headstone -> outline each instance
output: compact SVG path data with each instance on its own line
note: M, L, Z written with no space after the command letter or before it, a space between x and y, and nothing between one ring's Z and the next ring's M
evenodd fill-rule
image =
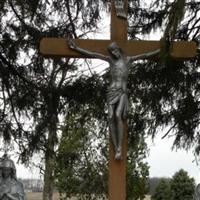
M25 198L24 188L22 183L17 180L16 174L16 170L14 162L6 156L2 159L1 158L1 163L0 170L2 174L2 176L0 184L0 200L24 200Z

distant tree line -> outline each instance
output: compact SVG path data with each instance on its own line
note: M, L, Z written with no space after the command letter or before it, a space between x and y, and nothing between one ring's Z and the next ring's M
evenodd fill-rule
M21 178L18 180L22 183L23 183L25 191L26 192L41 192L43 191L43 187L44 185L43 180L39 179L25 179Z
M152 196L154 193L156 188L159 184L161 180L166 180L168 183L171 179L172 178L162 177L150 177L149 180L149 190L148 194Z
M156 178L150 179L150 188L151 188L150 192L152 200L192 200L194 195L195 187L195 183L194 178L189 177L188 173L182 169L181 169L173 175L173 177L169 179L170 178Z

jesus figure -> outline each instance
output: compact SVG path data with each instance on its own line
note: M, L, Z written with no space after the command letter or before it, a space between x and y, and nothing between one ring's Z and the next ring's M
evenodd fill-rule
M157 55L160 51L160 49L150 52L130 57L124 55L120 47L114 42L109 45L107 49L110 55L108 56L86 50L79 47L71 40L69 39L68 44L71 49L76 51L84 55L91 57L100 59L109 62L110 68L111 82L107 92L108 113L109 121L109 125L112 142L114 146L115 156L115 160L122 160L122 145L124 128L123 121L126 119L128 107L127 86L128 71L128 67L131 62L136 60L149 58Z

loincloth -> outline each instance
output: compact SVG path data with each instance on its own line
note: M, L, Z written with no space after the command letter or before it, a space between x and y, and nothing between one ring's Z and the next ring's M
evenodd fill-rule
M123 107L122 115L123 119L125 119L127 115L128 109L128 97L126 93L124 92L122 88L109 88L107 92L107 99L108 105L115 105L115 103L117 107L117 104L122 96L123 94L124 99L122 107Z

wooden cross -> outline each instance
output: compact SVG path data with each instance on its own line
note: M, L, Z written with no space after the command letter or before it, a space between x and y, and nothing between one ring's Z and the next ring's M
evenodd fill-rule
M111 42L115 41L121 48L126 56L133 56L144 53L150 52L161 48L161 41L127 41L127 20L117 17L114 4L115 0L111 0L111 40L92 40L76 39L74 40L77 46L84 48L90 51L100 53L104 55L108 55L107 47ZM126 200L126 166L127 144L127 123L125 120L124 125L124 136L122 148L122 154L123 160L114 160L114 149L111 141L110 143L109 160L109 200ZM57 57L80 58L85 58L87 57L75 51L71 50L68 46L65 38L43 38L40 43L40 53L46 57ZM171 50L170 54L173 58L178 59L188 59L192 58L196 56L196 46L194 42L174 42L171 46ZM127 0L125 0L125 9L127 13Z

